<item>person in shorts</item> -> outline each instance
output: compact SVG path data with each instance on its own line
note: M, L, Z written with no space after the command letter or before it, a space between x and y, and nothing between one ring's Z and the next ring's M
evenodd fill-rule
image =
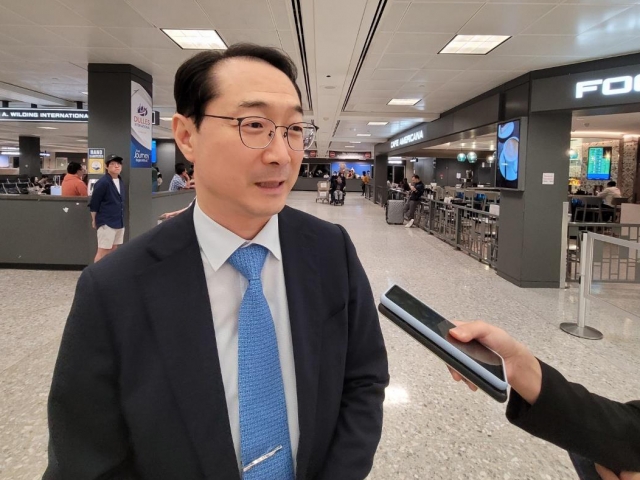
M106 162L107 173L95 184L89 206L92 218L92 227L97 230L98 247L94 262L98 261L108 254L116 250L117 246L122 244L124 239L124 210L125 192L124 183L120 176L122 169L122 157L115 155L110 155Z

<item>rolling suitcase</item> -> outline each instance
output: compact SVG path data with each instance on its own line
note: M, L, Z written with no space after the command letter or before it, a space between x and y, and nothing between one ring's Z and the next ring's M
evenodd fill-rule
M404 220L404 200L396 200L388 199L386 207L386 223L394 225L402 225Z

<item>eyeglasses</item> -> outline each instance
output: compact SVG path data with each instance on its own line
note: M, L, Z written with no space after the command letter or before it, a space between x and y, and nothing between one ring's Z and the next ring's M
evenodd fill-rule
M318 127L310 123L304 122L297 122L287 126L278 126L271 120L266 118L255 116L238 118L205 114L204 116L207 117L237 121L239 133L242 143L249 148L254 149L265 149L271 144L278 128L285 128L284 136L290 148L295 151L303 151L308 148L313 144Z

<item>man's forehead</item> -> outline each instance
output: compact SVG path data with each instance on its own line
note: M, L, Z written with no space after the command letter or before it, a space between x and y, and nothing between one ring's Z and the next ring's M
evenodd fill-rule
M217 85L220 97L229 94L239 97L241 101L265 100L265 97L282 96L292 96L298 101L298 95L293 82L285 73L269 63L258 59L232 58L221 62L213 68L214 81Z

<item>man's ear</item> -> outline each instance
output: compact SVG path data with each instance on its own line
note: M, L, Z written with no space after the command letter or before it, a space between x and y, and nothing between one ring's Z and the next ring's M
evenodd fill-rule
M172 120L172 131L176 144L186 159L195 164L195 147L194 143L196 139L194 134L197 132L195 124L191 119L179 114L174 114Z

